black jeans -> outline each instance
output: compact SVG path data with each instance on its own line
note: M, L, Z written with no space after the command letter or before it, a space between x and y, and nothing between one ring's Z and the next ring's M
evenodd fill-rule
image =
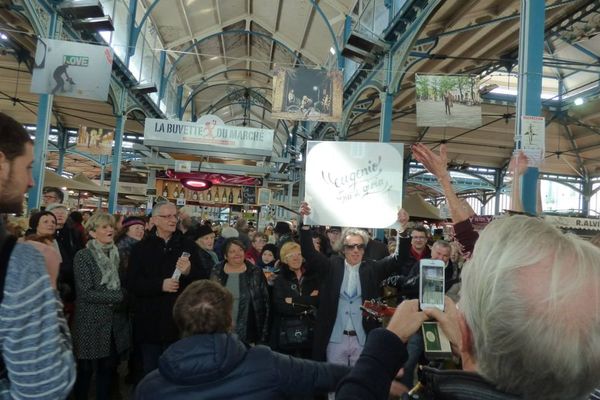
M89 391L94 371L96 371L96 400L109 400L111 391L112 380L112 376L118 362L118 357L114 343L114 340L111 340L111 348L109 356L98 359L77 359L77 376L74 388L75 400L85 400L89 398Z

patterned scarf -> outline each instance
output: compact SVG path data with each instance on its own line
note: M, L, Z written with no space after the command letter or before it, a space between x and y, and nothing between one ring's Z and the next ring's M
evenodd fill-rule
M102 244L96 240L93 239L88 241L86 247L90 250L93 257L99 267L102 276L101 281L101 285L105 285L109 289L113 290L120 289L120 281L118 273L119 261L119 255L117 247L113 243L107 244Z

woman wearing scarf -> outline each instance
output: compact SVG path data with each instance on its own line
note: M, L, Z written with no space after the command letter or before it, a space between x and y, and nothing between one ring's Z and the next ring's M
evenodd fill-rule
M205 270L204 272L206 276L210 276L213 266L220 262L214 250L215 238L215 234L210 225L203 224L189 230L186 234L188 238L196 243L198 247L198 253L202 262L202 265Z
M119 311L124 295L119 277L119 252L113 241L114 229L114 218L108 214L98 213L89 218L85 226L90 238L85 248L77 253L74 260L74 270L76 289L78 294L75 305L73 339L78 368L77 379L74 392L76 399L88 399L94 369L96 372L96 400L110 399L111 375L120 356L129 346L129 336L127 315Z

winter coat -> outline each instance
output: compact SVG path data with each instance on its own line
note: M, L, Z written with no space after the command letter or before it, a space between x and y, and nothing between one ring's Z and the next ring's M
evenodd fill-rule
M318 304L318 296L313 296L309 295L315 290L318 290L320 285L317 272L307 268L300 282L296 276L287 266L280 264L280 273L275 280L273 291L274 319L274 327L272 331L275 337L272 338L271 342L275 348L279 348L279 337L284 320L303 320L306 324L314 329L314 320ZM284 302L289 296L292 300L291 304ZM312 342L303 347L312 348Z
M183 236L179 231L175 232L168 242L156 235L156 228L149 235L134 246L131 251L127 275L127 287L132 296L135 296L135 313L133 321L136 338L139 338L140 343L150 343L159 344L172 343L179 339L179 333L172 316L173 307L177 298L188 285L195 280L208 278L201 263L197 250L197 245ZM172 277L178 259L184 251L190 253L191 268L188 275L181 275L179 282L179 290L175 293L162 292L163 280Z
M249 262L245 261L246 271L240 274L240 294L238 318L235 322L235 329L241 340L245 341L250 340L248 328L250 322L256 327L257 339L260 343L265 343L268 338L269 327L270 305L267 283L262 270ZM224 272L225 261L214 265L211 275L211 279L220 283L225 287L228 279L228 274ZM250 321L249 318L254 318L254 321Z
M75 350L76 358L86 360L103 358L110 356L111 336L114 337L116 348L118 355L129 348L130 328L127 313L123 312L120 306L124 296L124 289L109 289L100 284L102 277L101 271L89 249L82 249L76 255L74 261L74 273L76 288L78 295L75 303L74 324L72 336Z
M171 400L188 399L217 400L279 400L293 394L306 394L332 391L340 380L349 371L347 367L299 359L273 352L266 346L247 347L235 334L218 333L214 334L196 335L185 338L170 346L160 358L159 367L144 378L137 387L135 398L139 400L167 399Z

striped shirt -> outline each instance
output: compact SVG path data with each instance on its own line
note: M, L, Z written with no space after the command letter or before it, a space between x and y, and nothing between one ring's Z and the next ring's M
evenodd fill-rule
M75 379L75 364L73 356L70 334L62 312L62 305L51 285L42 254L30 245L18 243L11 254L5 280L4 297L0 306L0 348L8 373L8 379L0 380L0 400L9 399L64 399L69 394Z
M590 395L589 400L600 400L600 389L595 389L593 393Z

